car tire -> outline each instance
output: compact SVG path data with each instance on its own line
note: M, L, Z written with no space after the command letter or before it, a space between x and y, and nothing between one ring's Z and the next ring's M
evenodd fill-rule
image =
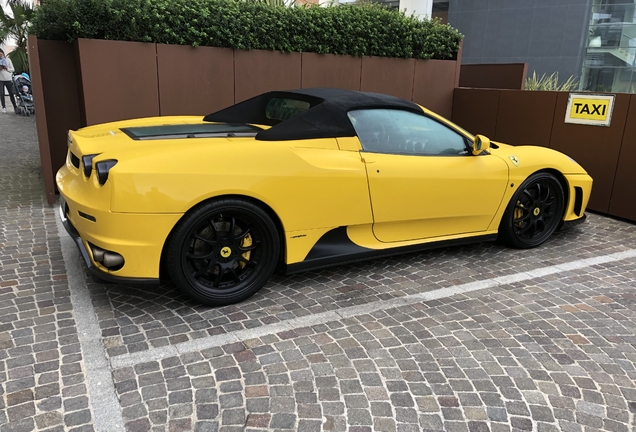
M172 232L168 241L166 258L168 271L173 282L188 296L197 301L210 306L220 306L239 302L251 296L263 287L273 273L279 260L280 242L276 226L266 212L252 202L236 199L216 199L197 206L183 217Z
M555 231L560 224L564 214L565 202L563 187L557 178L552 174L545 172L541 172L531 175L517 190L509 203L501 221L499 229L499 237L506 245L517 248L524 249L536 247L545 242Z

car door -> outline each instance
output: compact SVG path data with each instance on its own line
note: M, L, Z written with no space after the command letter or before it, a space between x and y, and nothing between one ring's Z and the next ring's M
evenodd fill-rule
M508 181L508 168L506 162L487 153L474 157L468 150L468 142L465 137L446 125L425 115L408 111L389 109L352 110L349 115L363 147L362 156L366 166L374 222L373 233L380 242L395 242L481 232L486 231L501 203Z

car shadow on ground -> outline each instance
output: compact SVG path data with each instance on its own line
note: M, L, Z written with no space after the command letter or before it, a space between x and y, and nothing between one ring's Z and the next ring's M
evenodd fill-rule
M210 307L196 303L181 293L171 281L164 281L157 289L146 289L122 285L95 283L85 269L85 277L102 333L102 337L109 356L117 356L215 335L262 326L314 314L396 298L548 266L576 259L576 253L568 251L572 245L594 235L582 228L577 227L555 235L542 247L530 250L509 249L496 243L481 243L443 248L339 266L287 276L276 275L254 296L238 304L220 307Z

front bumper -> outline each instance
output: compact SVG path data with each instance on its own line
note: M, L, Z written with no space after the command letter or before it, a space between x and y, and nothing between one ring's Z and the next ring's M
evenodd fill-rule
M560 230L567 230L572 228L580 224L585 222L587 218L587 214L583 214L583 216L577 219L572 220L564 221L561 227L560 226Z
M60 196L59 216L67 232L76 244L82 257L86 264L90 273L96 280L110 283L123 284L133 286L149 288L157 288L160 284L160 278L136 278L116 276L106 272L94 265L84 243L79 234L67 216L68 207L63 197Z

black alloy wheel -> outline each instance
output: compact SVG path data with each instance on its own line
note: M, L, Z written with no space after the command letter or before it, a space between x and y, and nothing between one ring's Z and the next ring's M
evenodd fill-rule
M500 237L507 245L518 248L531 248L541 245L551 236L560 224L563 217L565 206L564 192L561 184L555 176L549 173L544 172L532 175L520 186L508 205L501 222L499 231Z
M236 199L221 199L204 203L186 214L173 231L168 242L167 265L172 280L186 295L206 305L219 306L239 302L249 297L262 288L273 273L279 258L280 242L276 227L270 217L259 207L250 202Z

